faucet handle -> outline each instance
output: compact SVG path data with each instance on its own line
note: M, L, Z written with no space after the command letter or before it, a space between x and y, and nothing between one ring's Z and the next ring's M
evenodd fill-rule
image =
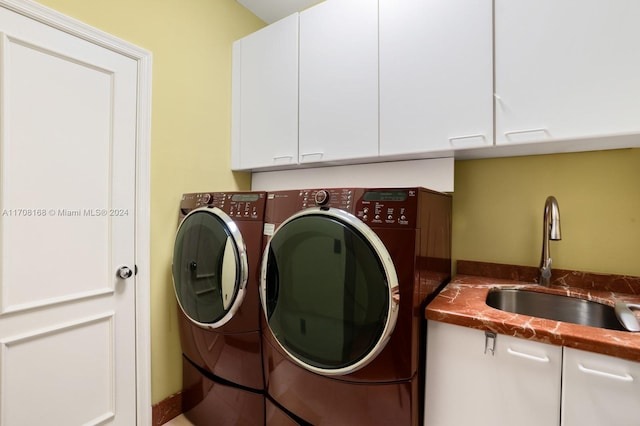
M539 284L545 286L549 286L551 282L552 272L552 257L547 257L549 258L543 259L540 269L540 280Z

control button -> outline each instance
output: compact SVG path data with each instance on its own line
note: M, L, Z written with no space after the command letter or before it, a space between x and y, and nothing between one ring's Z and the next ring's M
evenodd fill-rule
M366 214L365 215L364 214L362 218L365 222L368 218Z
M365 214L368 213L369 209L365 207L363 210L363 211Z
M406 216L405 215L401 215L400 219L404 221L405 219L406 221Z
M320 206L325 205L329 202L330 196L329 192L325 190L319 190L315 195L315 203Z
M206 204L208 204L210 203L212 198L211 194L207 193L206 193L202 195L202 202Z
M380 215L376 214L375 217L376 220L380 220Z
M388 215L387 218L389 220L393 220L393 216L392 215Z

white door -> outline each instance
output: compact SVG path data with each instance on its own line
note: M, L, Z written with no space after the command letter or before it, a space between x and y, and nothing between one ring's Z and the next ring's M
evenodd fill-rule
M135 276L124 280L116 272L122 267L134 269L137 61L0 7L0 260L0 422L1 426L107 424L131 425L136 423Z

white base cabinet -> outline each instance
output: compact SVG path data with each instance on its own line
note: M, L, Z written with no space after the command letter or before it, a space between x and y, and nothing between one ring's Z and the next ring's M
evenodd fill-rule
M428 320L427 340L424 426L456 426L470 424L478 426L522 425L541 426L551 425L572 426L596 425L619 426L640 425L640 363L576 349L546 344L504 335L488 336L484 331Z
M562 426L600 425L619 426L640 425L640 363L630 361L600 354L592 353L570 348L564 348L563 382L562 399Z
M561 383L562 347L501 335L492 338L486 337L483 331L429 320L427 334L425 406L424 424L431 426L458 426L462 425L511 426L550 426L559 424Z

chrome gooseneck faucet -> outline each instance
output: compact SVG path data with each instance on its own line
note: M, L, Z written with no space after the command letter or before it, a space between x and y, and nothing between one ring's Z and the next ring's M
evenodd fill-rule
M554 196L549 196L546 200L544 208L543 227L543 238L542 253L540 269L540 285L546 286L550 286L552 260L550 255L549 244L549 240L561 240L560 217L559 209L557 201Z

